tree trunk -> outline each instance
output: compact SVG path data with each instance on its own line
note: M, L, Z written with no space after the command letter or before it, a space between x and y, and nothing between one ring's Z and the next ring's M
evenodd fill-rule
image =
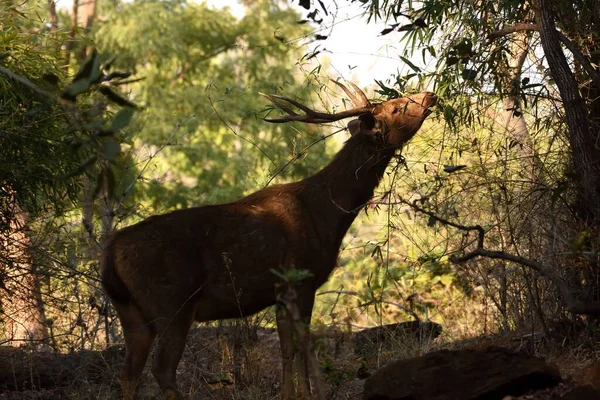
M56 5L55 0L48 0L50 19L50 28L52 32L56 32L58 25L58 19L56 11Z
M97 5L97 0L87 0L81 4L79 8L78 19L79 26L83 27L83 31L84 37L88 35L92 27L96 13ZM87 56L89 51L89 46L83 45L79 57L80 60L84 60Z
M582 216L594 225L600 224L600 152L596 146L597 132L593 132L590 128L586 103L580 93L577 81L569 66L560 44L559 37L556 29L550 0L534 0L534 9L539 28L541 41L550 69L552 76L556 83L563 101L574 170L577 176L580 195L579 207L582 212Z
M534 180L536 163L534 162L535 154L534 144L528 129L521 106L521 80L522 68L530 49L530 38L528 32L517 32L513 35L514 40L507 43L507 56L506 65L502 66L501 74L500 78L502 83L503 108L502 117L507 139L511 142L516 143L516 150L523 170L530 181Z
M68 68L70 64L71 56L72 51L75 44L75 36L77 31L78 23L79 4L79 0L73 0L71 11L70 21L71 25L69 34L67 42L65 48L66 56L65 54L66 59L65 68L69 69Z
M49 336L47 327L43 300L41 296L41 287L42 277L39 273L32 251L32 242L28 232L28 216L15 201L14 194L11 190L4 187L0 189L6 195L8 206L4 211L9 211L2 216L5 231L0 232L0 251L2 255L0 259L0 275L2 283L0 290L0 304L2 308L2 318L4 322L5 338L5 343L12 346L31 344L35 345L47 340Z

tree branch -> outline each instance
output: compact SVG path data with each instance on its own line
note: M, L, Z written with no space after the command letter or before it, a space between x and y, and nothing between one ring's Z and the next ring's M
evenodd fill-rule
M412 203L404 202L417 211L428 216L441 223L464 231L478 231L478 244L476 249L461 256L452 255L449 259L452 263L464 263L476 257L484 257L509 261L525 266L537 272L551 281L559 291L563 299L563 301L568 311L575 314L590 315L595 315L600 314L600 302L596 301L579 301L574 295L563 279L556 274L549 268L537 261L526 258L501 251L496 251L488 250L483 247L485 232L481 226L477 225L471 226L463 225L449 221L434 214L416 205L416 201Z
M413 203L403 202L411 207L417 211L428 216L436 221L448 226L450 226L460 230L467 231L478 231L478 237L477 248L483 248L484 244L485 232L484 228L479 225L468 226L455 223L440 217L435 214L416 205L417 199Z
M572 292L564 281L550 269L537 261L526 258L501 251L493 251L478 247L473 251L466 254L460 257L454 255L450 257L450 261L454 263L463 263L479 256L495 259L500 259L514 262L532 269L548 279L554 284L561 294L567 310L575 314L582 314L586 315L595 314L600 314L600 302L596 301L582 302L576 299Z
M572 54L574 58L578 61L594 82L597 87L600 87L600 73L592 65L588 59L573 42L560 32L557 31L558 37L560 41ZM526 23L517 23L517 24L506 26L501 29L488 34L487 39L491 41L518 31L539 31L539 27L538 24Z
M490 33L487 37L490 42L496 39L510 34L519 31L538 31L538 27L536 24L528 23L517 23L517 24L506 26L499 30L494 32Z
M70 110L76 109L75 104L68 101L55 95L40 88L29 80L17 74L6 68L0 66L0 73L18 82L27 87L36 93L58 103L64 107Z

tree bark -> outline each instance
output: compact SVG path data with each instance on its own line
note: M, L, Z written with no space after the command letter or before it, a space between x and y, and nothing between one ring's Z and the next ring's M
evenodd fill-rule
M75 36L77 31L78 23L79 4L79 0L73 0L71 11L70 20L71 25L69 34L65 48L66 54L66 59L65 68L69 69L68 68L70 64L71 56L75 42Z
M83 27L83 34L87 36L91 30L95 18L97 6L97 0L86 0L80 4L78 16L78 22L81 27ZM82 46L81 51L79 55L80 60L84 60L87 56L89 51L89 46L85 45L86 46Z
M4 192L8 205L2 218L3 225L8 228L0 233L1 242L0 275L2 283L0 287L0 303L2 310L2 318L4 322L5 338L4 343L13 346L19 346L27 344L37 344L45 342L49 337L43 300L41 294L41 286L42 278L37 268L32 250L32 242L28 232L28 214L15 202L14 195L10 188L2 187L0 191Z
M55 0L48 0L50 19L50 28L53 32L57 30L58 26L58 19L56 9L56 5Z
M568 130L568 136L571 147L573 167L577 176L580 195L580 208L586 218L596 225L600 222L600 154L596 146L596 137L590 128L586 104L579 91L578 83L569 67L565 56L560 45L559 36L556 30L550 0L534 0L534 10L538 24L541 41L551 72L561 95L563 102Z
M516 32L514 41L507 43L507 59L500 72L500 78L502 83L503 109L502 116L507 138L512 142L517 143L517 151L521 165L527 177L530 181L534 181L536 163L534 161L535 153L534 144L529 132L521 106L521 80L522 68L529 52L530 46L530 40L528 32Z

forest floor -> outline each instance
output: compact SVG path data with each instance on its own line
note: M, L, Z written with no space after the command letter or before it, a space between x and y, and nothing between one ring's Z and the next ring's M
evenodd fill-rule
M390 337L380 343L374 343L368 354L357 352L354 335L337 331L315 331L314 350L321 367L322 379L325 383L328 399L361 399L365 378L392 360L411 358L442 349L483 349L494 346L508 348L516 352L542 357L550 364L558 367L564 382L552 389L529 394L519 399L548 399L559 393L569 392L574 388L587 385L600 389L600 352L596 342L588 337L574 341L566 338L553 337L549 339L536 332L514 332L504 335L496 335L455 342L448 341L443 335L433 340L413 336L404 338ZM281 363L278 334L272 329L244 329L229 327L202 327L191 330L184 355L178 369L178 384L186 398L222 400L229 399L251 400L278 399L281 387ZM123 346L115 345L103 352L80 352L67 355L54 353L30 352L0 346L0 400L33 399L118 399L118 370L123 358ZM160 391L149 370L149 361L140 386L140 398L160 398Z

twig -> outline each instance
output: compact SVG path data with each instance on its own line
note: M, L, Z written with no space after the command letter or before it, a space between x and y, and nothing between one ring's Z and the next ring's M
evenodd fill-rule
M276 165L273 159L262 149L255 142L250 139L246 137L241 135L232 128L224 119L220 114L216 108L212 99L210 95L208 97L211 107L221 122L236 136L250 144L258 150L265 157L274 165Z
M76 105L68 101L42 89L27 79L5 68L0 66L0 73L1 73L33 90L33 91L58 103L70 110L73 110L77 108Z
M177 123L175 127L165 142L157 149L150 155L146 162L137 175L127 187L123 192L120 199L118 204L113 211L113 213L118 214L123 206L123 203L126 197L133 188L136 182L140 180L148 167L156 156L161 152L169 145L171 144L171 140L184 124L195 117L195 114L192 114L182 121Z
M403 203L408 205L417 211L428 216L433 219L445 225L453 227L460 230L467 231L478 231L478 237L477 248L483 248L484 244L485 232L484 228L479 225L470 225L472 226L458 224L440 217L435 214L416 205L417 200L413 201L415 202L410 203L405 201L400 201Z
M342 128L329 134L323 136L308 145L294 156L282 166L278 169L275 172L270 178L265 185L265 187L269 185L282 171L305 154L310 148L319 143L340 132L348 128Z

